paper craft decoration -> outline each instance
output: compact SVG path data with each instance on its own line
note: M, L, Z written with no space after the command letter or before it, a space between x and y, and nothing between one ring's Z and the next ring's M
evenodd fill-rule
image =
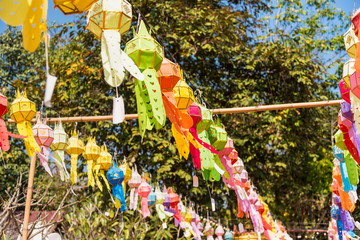
M120 45L121 39L121 35L128 31L131 25L132 13L132 6L127 0L100 0L93 4L93 5L89 11L87 19L87 29L93 33L97 38L101 39L101 54L105 78L105 80L111 87L119 87L122 83L125 76L125 70L127 70L131 75L140 80L145 78L138 68L125 52L122 51ZM122 96L119 97L117 92L117 96L114 98L113 113L113 123L116 124L123 122L125 117L124 102Z
M224 239L227 240L232 240L233 238L233 234L229 231L227 231L224 236Z
M40 152L40 148L35 139L32 130L31 121L36 113L36 107L34 102L30 101L27 97L26 90L21 96L19 89L16 92L16 98L10 107L10 117L16 122L18 131L22 136L27 136L24 139L25 145L27 152L28 156L31 157L35 154L35 151Z
M350 78L355 72L355 59L352 58L344 64L343 69L343 79L348 87L350 87Z
M359 177L357 168L355 160L354 160L349 151L345 150L344 149L344 154L346 166L349 178L350 183L353 185L357 185L359 182Z
M215 230L215 235L217 236L217 240L223 240L223 236L225 233L223 228L221 224L218 224L216 229Z
M343 100L340 105L341 105L341 112L342 116L346 118L350 121L353 121L354 113L353 115L351 104L350 104Z
M93 3L97 1L98 0L53 0L55 7L59 8L65 15L75 14L79 14L83 12L88 10L92 5Z
M71 157L71 181L75 184L77 180L77 172L78 158L84 151L84 144L82 140L80 140L78 134L76 130L74 130L72 135L69 139L69 143L66 149L66 151Z
M211 124L209 130L208 128L209 133L209 137L211 145L216 149L214 150L220 151L224 148L227 142L227 134L226 132L221 125L220 120L221 119L217 118L216 124Z
M141 207L143 218L146 218L150 216L150 212L148 206L148 197L151 191L151 187L147 182L145 178L146 177L143 177L140 185L138 189L139 196L141 197Z
M93 186L94 188L95 184L93 173L93 170L94 164L100 156L100 147L96 144L95 139L95 137L90 137L85 147L83 155L84 159L88 160L87 161L87 168L88 186Z
M47 107L51 107L51 100L55 86L57 79L57 77L52 75L50 75L49 64L48 50L48 46L50 42L50 38L48 34L47 34L45 35L44 36L45 48L46 66L46 82L44 100L44 105Z
M350 95L350 86L348 87L343 79L341 79L339 83L339 88L341 95L342 99L344 100L350 104L351 104Z
M348 54L351 58L355 58L356 56L356 47L359 41L356 35L355 36L354 26L352 25L348 31L344 34L344 37L345 47Z
M151 192L148 197L148 206L151 207L155 205L156 199L156 195L154 191L151 191Z
M173 123L171 129L173 134L180 158L181 160L182 156L184 159L188 159L188 158L190 151L189 147L189 143L184 135L177 130L174 124Z
M124 191L125 193L126 191L126 184L132 177L132 171L127 162L126 161L125 159L121 165L120 164L120 168L124 173L124 179L122 184Z
M125 52L126 52L139 68L142 72L144 76L144 81L139 81L142 79L135 79L135 93L136 97L139 122L139 128L141 136L143 137L146 130L152 130L154 126L158 129L165 125L166 116L159 82L157 78L157 72L160 68L163 60L164 51L160 44L149 34L143 21L141 21L139 30L135 37L126 44Z
M356 72L350 76L350 86L349 86L351 90L351 93L355 95L358 99L360 96L360 73ZM351 100L351 96L350 94L350 98Z
M67 171L65 163L65 149L67 148L69 139L68 135L64 130L61 121L59 121L59 125L55 123L54 134L54 138L52 143L50 146L51 149L53 154L55 163L57 166L59 170L61 180L64 181L70 178L69 174Z
M193 124L191 117L185 111L181 111L177 107L175 98L173 90L175 86L181 78L180 67L166 58L164 58L160 68L157 75L162 93L162 97L164 105L166 115L173 124L178 132L182 132L182 129L189 129Z
M189 208L189 211L191 215L191 225L194 232L194 239L201 240L201 238L203 235L203 233L198 229L197 222L198 224L197 219L197 215L195 211L191 208ZM198 219L199 221L201 220L199 219Z
M178 81L173 90L176 103L177 107L181 110L186 111L189 106L195 101L195 99L193 91L188 85L183 78L179 81Z
M160 189L158 185L155 190L156 198L156 202L155 206L159 219L160 217L161 222L165 222L163 221L167 218L165 217L169 217L173 216L173 214L165 210L163 203L164 203L165 197L163 193ZM166 228L166 223L163 223L164 228Z
M41 38L41 34L43 31L46 35L47 15L47 9L48 5L47 1L43 0L34 0L30 1L26 0L20 0L16 1L10 0L4 0L0 2L0 18L6 23L12 26L18 26L22 25L23 44L25 49L29 51L34 52L37 48L40 42Z
M23 136L18 135L8 132L5 122L2 117L6 114L8 110L7 103L7 99L4 95L0 94L0 150L3 151L7 151L10 149L9 138L9 137L20 138L25 138L27 137Z
M137 209L138 201L138 187L140 186L141 182L141 177L138 173L136 166L136 164L134 169L133 169L131 178L128 182L128 186L129 185L131 189L130 196L130 210L135 210Z
M105 171L108 171L109 169L112 165L112 157L110 153L108 152L107 147L105 144L100 148L100 155L95 164L94 171L94 172L96 183L100 190L102 191L103 189L100 179L100 176L103 180L108 190L110 191L110 187L108 182L105 176Z
M114 196L121 204L120 212L121 211L126 211L126 205L123 187L122 188L122 183L124 179L124 172L119 168L117 166L115 162L113 162L113 164L110 168L106 175L107 178L109 182L112 186L112 192ZM116 207L118 207L118 204L116 204Z
M49 126L45 124L47 123L47 119L46 117L43 123L42 123L40 119L41 118L37 118L37 122L33 127L32 129L34 137L37 143L40 147L40 152L36 152L36 153L40 160L44 168L49 174L51 176L53 175L52 174L48 164L50 153L50 146L52 143L54 139L54 130L49 127Z
M205 226L204 231L205 232L203 232L206 237L207 240L214 240L213 236L214 232L213 228L211 226L209 221L208 220Z

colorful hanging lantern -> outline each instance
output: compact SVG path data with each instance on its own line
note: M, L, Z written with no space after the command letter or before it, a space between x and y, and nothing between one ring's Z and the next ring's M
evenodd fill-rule
M173 214L177 213L171 209L170 208L171 202L171 198L169 194L167 192L166 186L163 187L164 200L163 204L165 208L165 210Z
M189 106L195 101L195 99L193 91L188 85L183 78L179 81L178 81L173 90L175 99L176 100L176 104L179 109L183 111L186 111Z
M53 0L55 7L59 8L65 15L75 14L79 14L85 11L89 10L89 8L98 0Z
M61 180L64 181L70 178L69 174L66 169L65 160L65 149L67 148L69 139L68 135L64 130L61 121L57 125L55 122L54 134L54 138L52 143L50 146L51 150L52 150L55 162L59 170Z
M339 129L334 136L335 140L335 142L336 146L342 150L346 150L347 149L345 143L343 134Z
M25 138L27 137L23 136L18 135L8 132L5 122L2 117L6 114L8 110L7 103L7 99L4 95L0 94L0 150L3 151L7 151L10 149L9 138L9 137L20 138Z
M223 239L223 235L225 234L224 230L221 224L218 224L216 229L215 230L215 235L217 236L217 240L221 240Z
M171 203L170 204L171 209L172 208L176 208L180 201L180 200L179 196L175 193L171 187L168 189L168 193L170 198Z
M214 232L213 228L211 226L209 221L208 220L205 226L204 231L205 232L203 232L206 237L207 240L214 240L213 236Z
M180 72L179 65L170 61L169 59L165 58L164 57L160 68L158 72L157 70L157 75L159 82L161 90L165 92L172 91L173 91L173 89L181 78Z
M134 212L137 208L138 202L138 187L140 186L141 182L141 176L138 174L137 169L135 164L135 169L133 169L131 178L128 182L129 187L131 188L130 197L130 210L134 210Z
M238 153L234 148L229 155L230 161L231 159L231 164L233 165L234 163L238 161L239 157L238 158Z
M154 191L151 191L151 192L148 197L148 206L151 207L155 205L156 199L156 195Z
M344 64L343 69L343 79L348 87L352 86L351 85L350 82L350 77L356 72L355 67L355 59L350 59L349 61Z
M194 232L194 239L199 240L201 240L201 238L203 235L203 234L198 228L198 223L200 222L200 218L199 217L196 213L192 208L190 208L190 212L192 217L191 222L191 226Z
M344 37L345 47L348 54L351 58L356 58L356 47L359 41L356 35L355 34L354 28L352 25L349 30L344 34Z
M233 235L229 230L225 233L224 238L226 240L232 240L233 239Z
M339 83L339 87L342 99L349 103L350 104L351 104L350 95L350 89L349 87L351 86L348 87L343 79L341 79Z
M141 206L143 218L146 218L150 216L150 212L148 206L148 197L151 191L151 187L147 182L145 178L143 177L140 185L138 189L139 195L141 198Z
M100 180L100 176L102 178L105 183L108 190L110 190L110 187L105 175L104 171L108 171L109 169L112 165L112 157L110 153L108 152L107 147L104 143L103 147L102 145L100 151L100 155L97 159L95 163L94 170L95 179L98 187L102 192L103 188Z
M351 93L352 93L358 98L360 98L360 73L355 72L354 74L350 76L350 81Z
M26 50L33 52L36 50L41 40L42 31L46 36L47 32L47 14L48 2L44 0L37 0L27 1L21 0L15 1L9 0L5 0L0 2L0 18L6 23L12 26L18 26L22 25L23 45Z
M35 151L40 153L40 148L35 139L33 133L32 129L31 122L36 113L36 108L35 104L27 98L26 90L22 96L18 89L16 93L16 98L10 107L10 116L17 124L17 128L20 135L25 136L24 141L28 156L31 157L35 154Z
M121 206L120 211L126 211L126 205L123 187L122 188L122 183L124 179L124 175L123 171L119 168L117 166L115 162L113 162L113 167L112 165L106 175L107 178L109 182L112 186L112 192L117 201L121 203ZM115 205L118 206L118 203Z
M78 158L84 151L84 144L82 140L80 140L78 134L76 130L74 130L72 135L69 139L69 143L66 149L66 151L71 157L71 181L75 184L77 180L77 170Z
M39 117L36 124L32 129L34 137L37 143L40 147L40 152L36 152L36 153L40 160L44 168L49 174L51 177L52 175L51 171L48 164L48 163L50 152L50 146L52 143L54 139L54 130L49 127L46 123L47 122L47 118L46 117L43 124L40 119Z
M158 129L164 126L166 118L165 110L163 104L161 91L156 71L160 69L164 53L163 49L159 43L149 34L143 21L141 21L139 31L133 39L129 41L126 45L125 51L129 56L132 59L142 72L144 76L144 81L142 82L135 78L135 91L137 102L137 107L139 118L139 127L141 135L144 136L145 130L152 130L154 126Z
M351 108L351 104L350 104L343 100L341 103L341 112L342 116L348 119L349 121L353 121L353 117L354 115Z
M155 191L156 197L156 205L155 205L157 213L162 223L164 221L166 217L170 217L173 216L173 213L171 213L167 211L166 212L163 204L165 199L164 193L160 190L159 186L157 186ZM167 226L166 223L163 223L163 227L164 229L168 227Z
M226 132L221 125L220 120L221 119L217 118L216 124L211 124L209 130L209 137L211 144L217 151L222 151L225 146L227 142L227 134Z
M242 173L244 169L244 165L242 160L239 157L238 159L232 166L232 174L235 175L240 174Z
M346 166L349 178L350 183L353 185L357 185L359 182L359 177L356 163L354 159L348 150L344 150L344 154Z
M88 186L90 186L94 187L95 185L95 183L93 173L93 168L95 163L100 156L100 147L96 144L95 139L95 138L90 137L85 147L83 155L84 159L88 160L87 161L87 170L88 182Z

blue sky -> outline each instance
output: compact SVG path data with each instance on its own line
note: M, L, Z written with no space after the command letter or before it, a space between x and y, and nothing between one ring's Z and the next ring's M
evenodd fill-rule
M64 23L73 21L76 17L77 16L71 15L66 16L58 9L54 9L54 5L52 0L49 0L48 17L48 23L50 24L54 21L58 24L62 24ZM350 15L352 13L354 1L352 0L336 0L336 7L341 9ZM0 19L0 32L3 32L6 28L6 24L2 21ZM360 1L357 1L356 8L360 8Z

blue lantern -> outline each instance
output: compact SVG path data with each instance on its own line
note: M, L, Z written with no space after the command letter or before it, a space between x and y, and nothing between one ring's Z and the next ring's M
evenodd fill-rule
M229 231L227 231L224 236L224 239L227 240L232 240L233 238L233 234Z
M124 179L124 172L119 168L117 166L115 162L113 162L113 167L112 165L106 175L107 178L109 182L112 186L112 192L115 198L120 201L121 205L120 211L121 209L122 213L124 211L126 211L126 205L123 187L122 188L122 183Z
M149 207L151 207L155 204L156 200L156 195L154 191L152 191L148 196L148 203Z

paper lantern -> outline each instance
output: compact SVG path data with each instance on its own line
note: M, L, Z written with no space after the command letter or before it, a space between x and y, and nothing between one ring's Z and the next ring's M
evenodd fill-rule
M164 196L164 200L163 204L165 208L165 210L170 212L174 214L175 214L175 212L171 210L170 209L171 202L171 198L169 194L168 195L167 190L165 186L164 185L163 192Z
M342 116L346 118L350 121L353 121L353 114L351 108L351 104L350 104L343 100L341 103L341 112Z
M353 185L357 185L359 182L359 177L356 163L354 159L348 150L344 150L344 156L347 170L349 178L350 183ZM340 185L340 182L339 183Z
M175 99L176 100L176 104L179 109L183 111L187 111L186 110L195 100L194 94L193 91L183 79L179 80L181 81L178 81L173 90Z
M355 34L358 35L359 28L360 24L360 9L357 9L355 13L352 15L351 20L352 24L354 27Z
M216 122L216 124L211 124L209 130L209 137L211 144L217 151L221 151L225 146L227 142L227 134L226 132L221 125L220 122L219 117Z
M163 222L166 218L167 217L173 216L173 213L171 213L167 211L166 212L163 204L165 199L164 193L160 190L159 186L157 186L155 191L156 197L156 203L155 207L158 215L161 221ZM166 223L163 223L163 228L167 228L167 227Z
M59 170L61 180L64 181L70 178L69 174L66 169L65 160L65 150L68 145L68 141L69 139L68 135L64 130L62 125L60 121L59 124L55 124L54 133L54 137L50 147L53 153L54 159L54 161L57 166Z
M350 88L346 85L344 80L342 78L341 81L339 83L339 87L342 99L349 103L350 104L351 104L350 95Z
M213 122L212 114L210 110L200 105L201 110L202 118L198 125L197 126L197 131L203 131L208 130Z
M333 155L336 159L340 161L344 161L344 155L343 150L342 150L338 147L335 145L334 144L333 151Z
M71 181L75 184L77 180L77 164L78 158L84 151L84 144L82 140L80 140L78 134L76 130L74 130L72 135L69 139L69 143L67 149L66 147L66 151L71 157Z
M145 178L142 178L141 184L140 185L138 189L138 193L141 198L141 207L143 218L146 218L150 216L150 212L148 206L148 197L151 191L151 187L147 182Z
M164 51L162 46L153 38L151 36L147 30L144 22L141 21L138 33L136 35L133 39L126 43L125 51L128 55L135 63L139 68L140 70L151 69L155 69L157 72L160 68L164 57Z
M241 159L238 159L232 166L232 171L233 175L240 174L242 173L244 169L244 165Z
M217 240L221 240L223 239L223 235L225 234L224 230L221 224L218 224L216 229L215 230L215 235L217 236Z
M89 186L95 187L95 183L93 173L93 168L95 163L100 156L100 147L96 144L95 139L95 138L90 137L85 147L84 151L83 156L87 161L87 168L88 186Z
M229 231L227 231L224 236L224 239L227 240L232 240L233 238L233 234Z
M238 157L238 152L234 149L230 152L229 156L232 165L236 162L237 162L239 158Z
M174 208L178 205L180 201L179 196L175 193L171 187L168 189L168 193L170 198L171 204L170 202L170 207Z
M65 15L74 14L79 14L83 12L88 10L97 0L53 0L55 7L59 8Z
M220 154L218 155L225 155L227 156L231 154L231 153L234 149L234 144L232 139L228 137L227 136L227 141L222 151L218 153ZM236 157L237 159L237 156Z
M132 176L132 172L131 168L130 168L128 163L125 161L120 165L120 169L123 170L124 174L124 180L122 186L123 184L123 188L126 193L126 183L130 180Z
M351 58L356 58L356 47L359 41L356 35L355 34L354 28L352 25L349 30L344 34L344 37L345 47L348 54Z
M137 169L135 164L135 169L133 169L132 173L131 178L128 182L129 187L131 188L130 197L130 210L135 210L137 209L138 201L138 187L140 186L141 182L141 176L138 174Z
M109 191L110 189L110 187L107 180L105 176L105 172L103 171L108 171L109 169L112 165L112 157L110 153L108 152L107 147L105 144L100 148L100 155L97 159L95 163L94 170L95 180L97 185L101 191L103 190L102 183L101 185L100 177L102 178L105 183Z
M169 59L165 58L164 57L160 68L158 72L157 70L157 75L160 85L161 90L164 91L172 91L173 89L181 78L180 72L179 65L170 61Z
M351 91L356 97L360 98L360 73L355 72L354 74L350 76Z
M37 143L40 147L40 152L36 152L36 153L40 160L44 168L49 174L51 176L53 175L52 174L48 164L49 157L50 153L50 149L49 148L52 143L54 139L54 131L47 124L46 126L47 119L44 120L44 123L41 122L40 118L38 118L36 123L32 129L34 137Z
M204 230L203 232L206 237L207 240L214 240L213 236L214 232L213 228L211 226L209 221L207 221L206 226L205 224Z
M339 129L334 136L335 140L335 142L336 146L340 148L341 150L345 150L347 149L345 143L343 134Z
M114 196L121 204L120 212L121 211L126 211L126 205L123 187L122 188L122 183L124 179L124 175L123 171L119 168L117 166L115 162L113 162L113 167L112 165L106 175L107 179L112 186L112 192Z
M155 205L156 201L156 195L154 191L151 191L151 192L148 197L148 206L151 207Z
M4 116L8 111L7 102L7 97L3 95L0 92L0 116Z
M7 103L7 99L4 95L0 94L0 150L3 151L7 151L10 149L9 136L16 138L25 138L27 137L23 136L18 135L8 132L5 122L2 117L6 114L8 110Z
M192 217L191 222L191 226L194 232L194 239L201 240L201 238L203 235L203 234L198 228L198 223L200 222L200 218L192 208L190 208L190 212Z
M343 69L343 79L348 87L350 87L350 77L356 72L355 67L355 59L350 59L349 61L344 64Z

